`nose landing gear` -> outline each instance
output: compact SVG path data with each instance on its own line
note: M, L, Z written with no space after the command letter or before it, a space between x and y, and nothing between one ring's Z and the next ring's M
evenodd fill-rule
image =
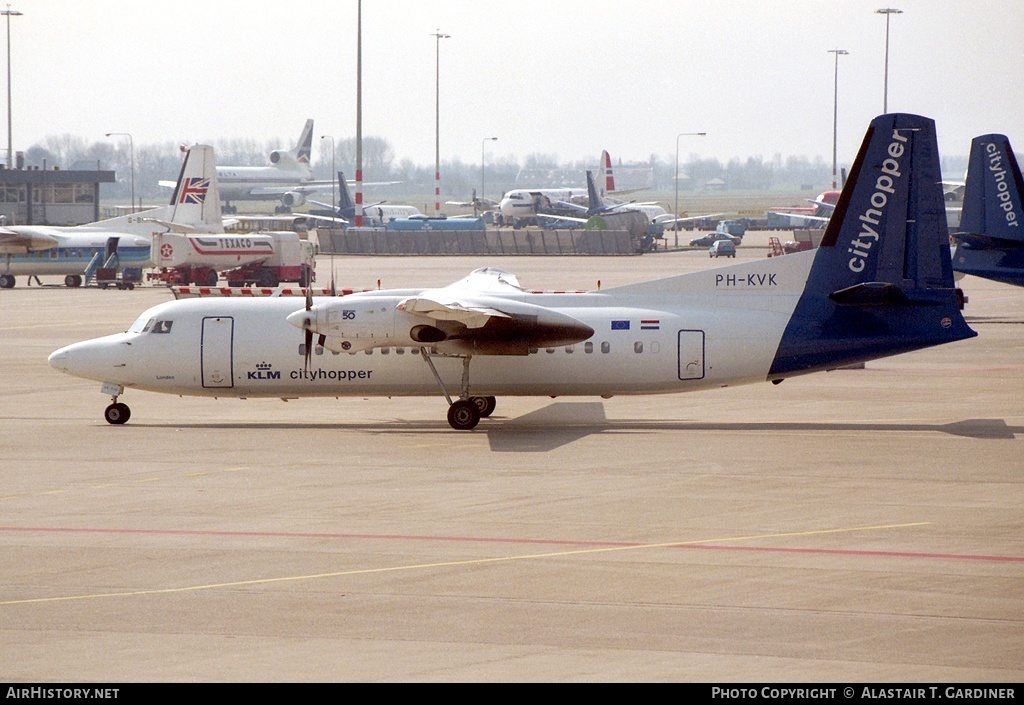
M131 414L130 409L126 404L119 402L115 402L107 406L104 412L104 418L109 424L120 425L126 423L129 419Z
M123 391L123 387L113 384L103 384L102 392L111 394L112 403L105 408L104 413L104 419L109 423L115 425L121 425L126 423L129 419L131 415L130 408L125 404L118 401L118 397Z

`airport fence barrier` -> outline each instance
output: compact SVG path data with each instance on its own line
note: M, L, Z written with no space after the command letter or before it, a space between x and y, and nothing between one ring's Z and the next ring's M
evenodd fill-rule
M352 228L344 229L318 228L317 233L319 252L330 254L371 255L539 255L543 256L574 255L634 255L637 249L627 230L585 230L508 229L468 230L390 231L377 228Z

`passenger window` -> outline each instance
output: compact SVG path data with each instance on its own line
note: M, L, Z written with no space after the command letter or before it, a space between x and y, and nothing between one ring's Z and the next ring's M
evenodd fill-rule
M406 351L405 348L400 347L395 349L396 354L401 355L405 354Z
M638 341L634 343L634 352L640 354L638 353L643 353L643 349L644 349L643 343Z
M387 347L383 347L382 349L381 347L381 355L385 355L389 354L390 350L391 349Z
M317 355L323 355L324 353L324 349L321 345L316 345L314 348L314 353Z
M584 345L584 353L589 354L593 353L593 348L594 350L593 343L591 342L586 342Z
M574 346L570 345L566 346L565 347L565 352L571 355L574 351Z
M548 354L552 354L555 352L555 348L551 347L545 349Z
M608 342L602 342L601 345L601 352L604 353L609 353L610 351L610 343Z

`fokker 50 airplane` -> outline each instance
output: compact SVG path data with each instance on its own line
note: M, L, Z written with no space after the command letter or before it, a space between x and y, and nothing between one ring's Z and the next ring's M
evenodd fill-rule
M224 233L217 195L213 151L212 147L197 145L189 150L183 163L169 205L80 226L0 226L0 288L13 288L16 275L39 276L64 274L66 286L79 287L90 270L105 265L115 254L120 266L151 267L151 235L156 230L173 230L191 233Z
M990 134L974 138L969 159L960 224L954 235L957 245L953 258L953 268L957 271L1024 287L1024 179L1008 138L1000 134Z
M131 412L118 398L127 389L209 397L396 396L443 395L449 402L448 421L455 429L472 429L495 409L496 397L504 395L613 395L681 392L787 378L973 337L961 313L962 294L954 287L943 205L934 121L915 115L887 114L872 121L835 214L818 250L769 258L605 290L582 293L529 293L510 274L485 268L448 287L373 291L338 297L295 299L188 299L161 304L142 313L126 332L73 344L53 352L48 361L57 370L102 383L101 391L113 398L104 415L109 423L124 423Z

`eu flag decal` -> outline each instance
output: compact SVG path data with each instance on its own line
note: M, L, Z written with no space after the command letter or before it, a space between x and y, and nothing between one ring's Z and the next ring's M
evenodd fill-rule
M611 320L611 330L630 330L630 320Z

